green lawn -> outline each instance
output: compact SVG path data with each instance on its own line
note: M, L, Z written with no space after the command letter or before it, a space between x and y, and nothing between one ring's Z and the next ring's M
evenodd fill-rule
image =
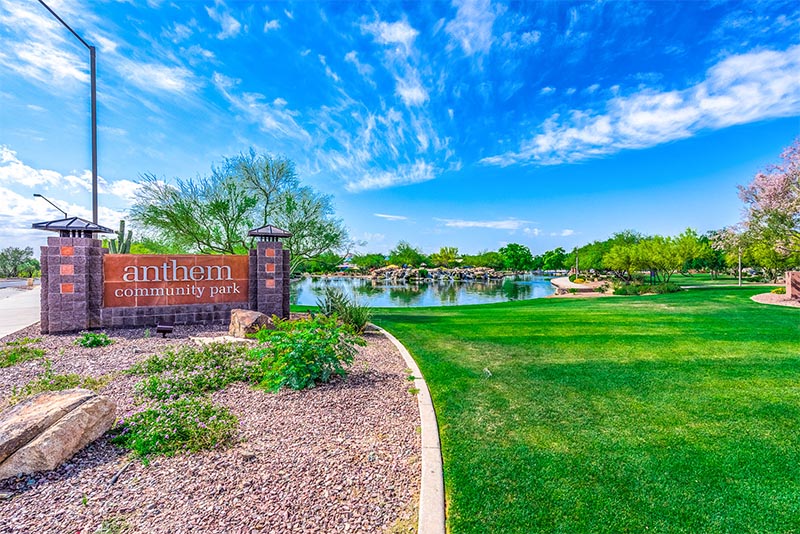
M677 273L671 277L670 282L683 286L691 286L738 285L738 277L725 274L712 278L710 274L706 273L689 274ZM743 285L751 285L754 283L761 283L762 279L747 277L743 277Z
M378 310L375 321L396 335L414 355L431 388L442 436L448 521L451 533L562 532L727 532L800 532L800 309L753 304L749 297L765 288L695 290L671 295L598 299L550 299L482 306Z

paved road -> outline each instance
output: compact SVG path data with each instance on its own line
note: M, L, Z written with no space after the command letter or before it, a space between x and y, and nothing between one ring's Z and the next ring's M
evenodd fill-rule
M9 287L0 289L0 338L40 321L40 285L32 289Z

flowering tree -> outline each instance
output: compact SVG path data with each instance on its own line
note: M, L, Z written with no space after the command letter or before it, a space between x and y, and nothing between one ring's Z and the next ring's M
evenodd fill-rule
M739 186L739 195L747 207L745 217L741 227L753 242L771 242L776 249L786 255L800 253L800 137L781 153L781 163L772 164L757 174L748 186Z

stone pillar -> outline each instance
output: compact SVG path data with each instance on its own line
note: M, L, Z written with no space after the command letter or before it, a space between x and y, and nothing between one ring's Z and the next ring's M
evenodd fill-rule
M790 299L800 300L800 271L790 271L786 273L786 296Z
M281 241L263 241L257 243L255 254L251 251L250 262L251 294L250 292L251 308L267 315L274 315L285 319L289 317L289 252L283 250Z
M41 291L41 333L50 333L73 332L101 326L100 312L102 305L103 276L102 271L102 257L104 252L100 240L88 238L49 237L47 246L41 247L42 286Z

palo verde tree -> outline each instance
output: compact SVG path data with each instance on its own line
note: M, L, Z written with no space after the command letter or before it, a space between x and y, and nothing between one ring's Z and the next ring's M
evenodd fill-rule
M430 255L430 260L434 266L443 267L452 267L456 265L459 258L458 248L454 247L441 247L439 252Z
M416 267L426 262L426 258L419 249L415 248L409 243L405 241L400 241L395 248L390 251L389 256L389 263L399 266L409 266Z
M33 249L30 247L21 248L17 247L8 247L0 250L0 277L17 277L23 274L32 277L32 273L39 270L39 262L33 256Z
M338 250L348 244L348 234L341 220L334 217L332 198L300 184L290 160L257 154L252 149L248 153L225 159L221 166L212 168L210 175L191 180L177 179L173 185L148 173L142 177L138 198L131 210L132 217L143 229L146 237L169 248L204 253L241 254L252 248L254 240L246 235L250 229L267 224L273 224L294 234L283 243L292 255L292 270L321 254Z

